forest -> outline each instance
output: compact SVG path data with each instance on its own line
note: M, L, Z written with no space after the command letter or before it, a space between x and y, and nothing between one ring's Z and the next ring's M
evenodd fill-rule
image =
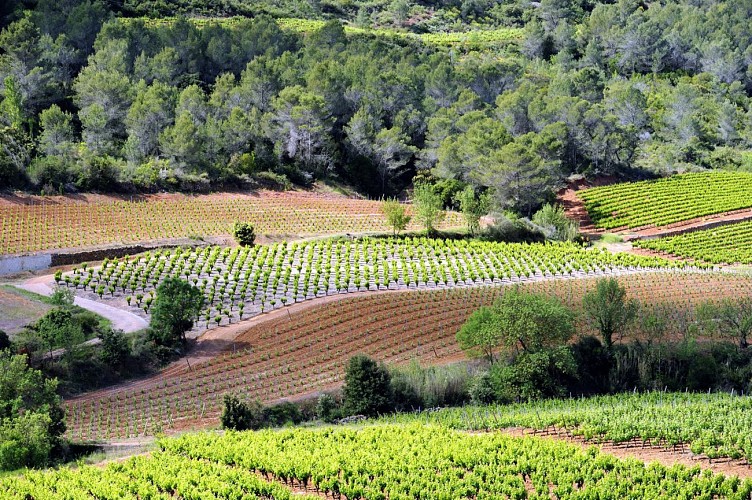
M752 4L745 0L688 0L659 2L564 0L351 1L183 0L175 1L15 0L0 6L0 186L46 193L86 191L106 192L203 191L261 186L308 185L319 179L343 182L372 197L399 195L417 175L455 191L468 185L491 194L497 206L530 216L572 174L648 178L668 173L713 168L750 169L752 68ZM520 40L502 44L434 45L417 38L383 36L385 32L422 34L502 28L519 29ZM313 31L291 30L281 17L327 21ZM364 29L345 33L346 25Z

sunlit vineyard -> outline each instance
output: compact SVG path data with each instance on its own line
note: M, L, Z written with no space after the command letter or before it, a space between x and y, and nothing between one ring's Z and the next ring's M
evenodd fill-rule
M104 298L123 299L135 310L148 313L159 283L169 276L183 278L199 288L207 298L207 308L199 315L197 326L199 330L230 323L293 303L333 294L406 288L426 288L497 284L559 276L574 277L664 268L685 268L687 264L625 253L613 254L601 249L585 249L573 243L539 244L516 244L420 238L368 238L355 241L346 239L285 243L253 247L207 247L197 250L166 250L150 252L132 259L106 260L99 269L79 267L70 273L58 273L55 278L58 283Z
M578 196L583 200L589 215L596 227L605 229L626 228L638 228L648 226L666 226L688 220L752 207L752 173L716 171L717 172L683 174L657 180L631 183L622 183L593 188L578 192Z
M460 46L469 47L501 47L518 42L524 37L521 29L508 27L493 29L479 29L462 32L414 33L385 28L366 28L348 25L343 25L344 31L346 35L369 35L387 39L415 40L431 46L444 47ZM294 18L277 18L277 24L284 30L296 33L309 34L320 30L327 22L322 20ZM193 18L189 21L201 28L211 25L220 25L224 27L235 27L247 18L231 17L229 18ZM164 26L175 22L175 18L137 18L148 26ZM122 22L132 22L132 19L123 19Z
M111 244L124 244L175 238L194 238L216 236L229 236L232 224L238 220L252 222L258 235L271 235L288 236L322 234L368 232L391 232L381 211L379 202L313 195L305 193L280 193L264 192L259 195L230 194L189 196L180 194L153 196L139 196L134 199L86 195L78 197L0 197L0 254L13 254L52 249L87 247ZM460 227L465 224L457 213L449 212L441 228ZM420 227L413 222L407 229L416 230Z
M510 287L485 287L414 291L348 296L336 302L316 305L290 315L282 314L251 327L227 345L228 352L201 364L178 363L153 377L124 387L97 391L67 402L66 407L69 437L80 440L121 438L217 425L224 394L237 393L250 400L274 401L319 391L341 383L344 375L343 360L359 352L390 364L404 364L416 359L427 364L447 363L465 358L455 339L455 333L473 311L492 302ZM752 277L721 273L656 272L622 276L618 278L629 294L643 305L638 321L656 311L668 317L666 339L682 339L693 320L692 311L700 302L731 297L749 297L752 292ZM520 284L524 289L558 297L575 311L581 307L582 295L595 286L596 278L537 281ZM581 334L597 334L591 326L579 319L578 330ZM627 339L639 338L640 332L638 327L627 332Z
M719 393L702 394L652 392L644 394L625 393L611 396L558 400L549 400L523 404L455 409L447 409L424 415L423 421L464 430L488 430L518 427L540 431L557 431L595 442L631 443L635 446L653 445L674 448L685 445L692 453L712 458L741 458L752 460L752 401L752 397ZM409 415L390 417L389 421L412 422L415 418Z
M85 467L74 470L30 473L0 480L0 492L8 499L48 498L68 498L68 492L77 492L76 498L243 498L247 495L289 499L283 485L329 497L354 499L417 498L610 498L715 498L748 499L752 493L752 481L715 475L698 467L647 465L636 460L622 460L599 452L596 448L582 449L574 445L532 437L511 437L496 433L473 435L439 426L414 423L404 425L376 425L359 429L333 428L191 435L160 441L162 451L100 468ZM264 479L278 482L273 485L264 484Z
M752 221L746 221L713 228L655 240L638 240L633 242L634 246L672 254L683 258L696 259L713 264L730 263L752 264Z

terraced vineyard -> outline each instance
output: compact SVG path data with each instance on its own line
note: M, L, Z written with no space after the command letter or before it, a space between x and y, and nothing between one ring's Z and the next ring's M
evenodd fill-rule
M200 250L167 250L151 252L133 259L104 261L100 269L78 267L72 273L55 275L58 282L90 294L92 298L125 301L133 310L148 313L158 284L170 275L180 277L199 287L207 298L208 307L198 316L197 331L230 323L289 304L337 293L408 288L432 288L504 283L555 276L577 276L648 269L689 267L685 264L624 253L612 254L604 250L588 250L571 243L545 244L514 244L420 238L366 239L356 240L330 240L239 248L206 247Z
M430 291L411 291L351 296L331 303L314 305L258 323L236 338L230 349L234 350L200 365L176 364L156 376L124 387L98 391L67 402L68 436L83 440L117 438L217 425L224 393L239 393L248 398L273 401L330 388L343 380L345 359L358 352L391 364L403 364L415 359L435 365L465 358L455 340L455 334L470 314L482 305L488 305L509 287L473 287ZM706 300L752 295L752 277L722 273L676 272L654 272L618 277L630 295L646 306L645 314L656 308L669 315L667 337L681 338L694 306ZM583 294L595 286L595 279L561 279L523 283L524 289L556 296L573 309L580 308ZM595 333L581 321L577 330L584 334Z
M391 232L380 209L380 202L321 196L304 193L285 193L263 192L258 196L226 193L192 196L176 194L138 197L134 199L88 195L76 197L0 197L0 255L32 252L51 249L89 247L104 245L136 243L154 240L219 236L228 236L233 223L238 220L252 222L258 234L293 236L320 234L370 232ZM460 214L449 212L441 228L464 227ZM417 230L419 226L412 224L408 229Z
M752 173L716 171L716 172L682 174L658 180L629 183L622 183L587 189L577 193L584 202L588 213L596 227L604 229L630 228L634 229L650 226L665 226L693 219L752 207Z
M714 264L729 263L752 264L752 221L746 221L722 226L711 229L692 232L676 236L666 237L655 240L638 240L633 242L634 246L651 250L669 253L683 258L694 259Z
M700 394L651 392L642 394L629 393L580 399L548 400L522 404L455 409L447 409L424 415L423 421L462 430L487 430L520 427L540 431L558 431L594 442L630 443L635 446L654 445L673 447L686 445L691 452L713 458L743 458L752 462L752 435L748 432L752 424L752 397L720 393ZM410 422L415 419L408 414L388 418L390 422Z
M680 466L668 468L655 464L648 465L635 460L621 460L592 448L584 450L574 445L532 437L516 438L498 434L471 435L437 426L413 423L404 426L388 425L369 426L361 429L335 428L192 435L159 442L164 451L99 468L26 473L24 477L0 479L0 491L5 499L60 498L68 492L79 492L75 498L244 498L248 495L289 499L289 492L263 484L262 477L335 498L516 498L707 498L748 499L752 493L752 481L730 478Z

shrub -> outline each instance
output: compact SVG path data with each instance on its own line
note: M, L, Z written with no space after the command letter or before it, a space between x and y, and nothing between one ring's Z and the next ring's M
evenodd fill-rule
M386 368L378 364L373 360L363 355L357 355L350 359L346 372L343 392L344 396L344 408L347 415L355 415L375 416L388 412L392 409L393 403L390 375Z
M255 242L255 230L252 224L245 222L236 221L233 226L233 234L236 241L239 245L244 246L253 246Z
M523 352L509 365L496 365L491 369L490 380L497 400L504 402L512 402L527 401L550 397L561 397L566 394L568 385L574 382L577 376L577 365L570 348L566 346L532 352Z
M323 394L318 397L315 412L317 417L321 420L328 423L334 423L339 417L336 399L329 394Z
M224 429L242 430L256 430L261 428L264 423L264 411L263 407L259 401L248 403L242 401L233 395L225 395L224 400L224 408L220 420L221 424Z
M50 297L50 302L54 305L64 307L69 307L73 305L75 297L73 291L66 287L57 286L54 290Z

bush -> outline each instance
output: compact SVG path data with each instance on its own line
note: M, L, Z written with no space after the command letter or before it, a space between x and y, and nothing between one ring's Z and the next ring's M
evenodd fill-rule
M526 219L520 218L509 212L504 214L495 214L493 217L493 223L486 229L484 238L491 241L508 242L540 242L545 241L545 236L541 231L541 229Z
M386 199L382 201L381 210L385 216L388 224L393 230L393 234L396 234L401 231L405 230L411 219L411 217L407 215L405 206L395 199Z
M350 359L346 372L343 392L344 396L344 410L347 415L355 415L376 416L390 411L393 407L393 401L390 374L385 367L379 365L373 360L363 355L357 355Z
M0 371L3 375L0 379L0 470L16 469L20 467L35 467L45 465L49 462L51 452L58 446L60 436L65 432L64 413L60 405L60 397L56 394L57 380L45 379L41 371L29 368L26 355L14 355L7 350L0 351Z
M291 402L284 402L274 405L263 408L263 420L262 425L276 427L282 426L290 424L297 425L303 421L303 415L299 407L295 404Z
M253 246L255 242L255 230L252 224L246 222L242 222L236 221L233 226L233 235L237 243L242 246Z
M391 370L391 381L395 406L396 411L411 411L420 408L451 406L458 406L467 403L470 398L469 393L472 377L470 370L466 364L460 363L447 366L434 366L422 368L417 362L413 362L409 367Z
M256 430L261 428L264 423L264 408L258 400L251 403L247 403L240 400L235 396L231 395L225 395L224 400L224 408L220 420L221 424L224 429L240 430Z
M72 306L74 302L75 296L72 290L66 287L61 286L57 286L54 290L50 297L50 302L54 305L64 307L68 307Z
M336 400L329 394L323 394L318 397L315 411L317 418L327 423L333 423L340 417Z
M512 402L528 401L551 397L561 397L566 395L568 386L576 380L577 374L577 364L569 347L559 347L532 352L523 352L509 365L496 365L491 369L490 376L491 383L497 400L505 403Z
M557 205L545 204L540 210L533 215L532 222L541 228L547 239L558 241L574 241L577 237L579 233L579 228L577 222L569 219L565 214L561 206Z

